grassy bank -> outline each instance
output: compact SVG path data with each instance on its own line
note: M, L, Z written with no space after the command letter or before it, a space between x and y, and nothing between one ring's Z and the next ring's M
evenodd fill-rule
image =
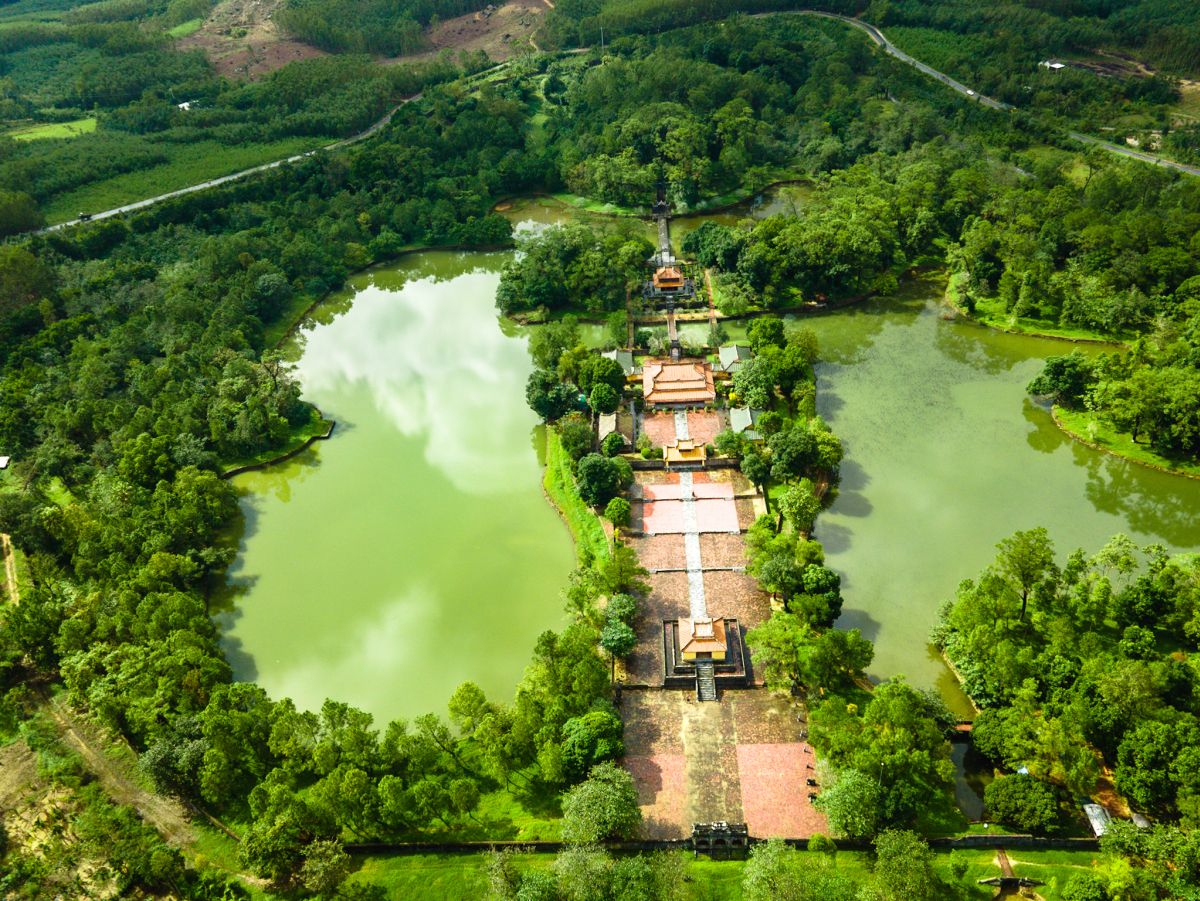
M564 518L572 534L578 552L583 556L585 547L595 559L603 559L609 555L608 541L599 518L580 496L571 469L571 459L562 447L557 433L550 427L546 431L546 465L543 486L548 497Z
M1171 460L1156 453L1147 446L1134 442L1129 434L1119 432L1095 414L1088 411L1072 411L1056 406L1052 409L1052 416L1059 428L1080 442L1135 463L1170 473L1200 479L1200 464L1190 464Z
M964 316L996 330L1035 337L1054 338L1080 342L1118 345L1122 340L1086 329L1059 325L1049 321L1013 316L1007 312L999 298L976 298L974 311L969 310L963 297L961 286L964 276L960 273L952 276L948 280L945 295L946 299Z

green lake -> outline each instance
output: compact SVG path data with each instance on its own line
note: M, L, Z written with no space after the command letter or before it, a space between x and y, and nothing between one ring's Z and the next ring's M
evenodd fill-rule
M291 696L300 707L316 709L327 696L364 708L380 721L442 711L450 694L463 680L475 680L495 700L510 700L540 632L563 625L561 590L575 561L567 529L543 497L535 441L536 417L524 403L524 385L531 366L524 336L499 327L493 299L504 255L428 253L352 279L350 290L320 307L301 332L295 349L304 395L338 423L333 437L283 465L237 477L247 525L230 579L234 593L222 615L227 653L239 678L255 680L274 696Z
M574 561L568 533L541 493L535 418L523 401L529 366L524 333L496 316L493 296L506 255L430 252L353 279L349 290L317 309L293 347L306 397L339 423L332 439L279 467L238 477L246 525L222 620L235 673L312 709L328 696L365 708L380 720L442 710L458 683L474 679L495 699L510 699L539 632L563 624L561 592ZM1095 551L1115 532L1185 551L1200 548L1200 483L1124 462L1067 439L1023 391L1046 357L1072 348L1064 342L1009 335L943 317L940 283L913 285L905 296L805 319L821 338L818 407L847 447L840 493L816 525L830 565L842 573L845 605L841 626L859 628L876 643L875 676L907 675L915 684L937 686L960 711L965 702L926 640L942 603L992 559L996 542L1018 529L1046 525L1062 557L1077 546ZM511 214L527 229L573 217L569 210L526 202Z
M818 409L846 445L840 491L831 508L819 517L815 532L826 548L828 563L842 574L845 605L840 625L859 628L877 644L873 675L905 674L916 684L937 686L954 702L953 679L926 641L942 602L951 599L959 581L975 575L995 557L995 543L1018 529L1046 526L1061 557L1078 547L1095 552L1113 533L1124 532L1143 544L1158 542L1181 552L1200 549L1200 481L1169 475L1094 451L1066 437L1024 391L1046 356L1070 352L1071 343L1000 333L968 322L943 320L939 285L931 284L906 299L886 300L806 320L820 335L823 360L818 371Z

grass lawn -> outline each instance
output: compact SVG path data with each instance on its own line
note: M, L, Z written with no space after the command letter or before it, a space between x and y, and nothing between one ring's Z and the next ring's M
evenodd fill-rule
M329 138L302 137L249 146L228 147L213 141L202 141L186 145L173 145L169 148L174 157L170 162L135 172L125 173L57 196L42 208L47 220L51 224L71 220L80 212L99 212L179 189L329 144Z
M581 553L586 546L597 560L607 558L609 554L608 540L599 518L580 496L570 469L570 457L562 448L558 434L548 427L545 431L546 439L546 467L543 484L546 493L568 524L577 548Z
M195 18L184 22L168 30L166 34L171 37L176 39L185 37L199 30L203 23L203 18Z
M482 897L484 893L484 855L467 854L376 855L359 857L360 868L351 878L352 882L374 882L384 887L390 897L410 899L417 901ZM686 877L689 897L695 901L741 901L741 886L745 865L744 861L717 861L687 856ZM1043 852L1023 851L1009 855L1018 874L1041 880L1048 884L1040 893L1049 901L1060 898L1059 890L1073 872L1088 868L1094 855L1086 852ZM994 888L976 885L977 880L999 875L993 850L981 849L937 853L936 864L948 878L950 861L965 861L967 865L963 881L969 898L987 899L993 896ZM862 883L870 873L870 857L867 853L840 851L832 859L832 867ZM554 855L529 853L518 858L518 866L524 870L547 869L553 864Z
M1054 418L1063 430L1082 441L1096 446L1134 462L1174 473L1200 478L1200 464L1174 461L1161 456L1145 445L1134 442L1129 434L1118 432L1090 411L1070 411L1057 406L1053 410Z
M7 132L8 136L16 140L27 141L55 138L70 138L82 134L95 131L97 122L96 117L88 117L70 121L57 123L45 123L21 127Z
M318 410L314 409L309 420L293 429L284 447L265 451L251 457L224 462L222 468L225 472L251 465L266 463L282 456L303 445L315 436L327 434L331 426L331 422L323 417Z
M1038 880L1045 884L1036 890L1046 901L1057 901L1062 898L1062 890L1072 875L1091 869L1101 856L1096 852L1059 850L1037 851L1017 849L1006 852L1016 874Z

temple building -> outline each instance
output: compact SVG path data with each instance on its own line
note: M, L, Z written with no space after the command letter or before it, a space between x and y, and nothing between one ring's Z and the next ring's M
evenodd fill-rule
M686 661L705 660L721 661L725 660L728 647L726 636L725 620L701 619L680 619L678 623L679 650L681 659Z
M716 397L712 368L708 363L697 360L687 360L676 363L665 360L645 360L642 370L643 394L645 402L649 405L665 406L678 405L702 405L712 403Z

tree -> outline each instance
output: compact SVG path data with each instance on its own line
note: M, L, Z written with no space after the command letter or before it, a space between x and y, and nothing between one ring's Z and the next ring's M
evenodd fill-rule
M579 414L571 414L561 419L557 426L560 441L564 450L573 461L578 461L593 448L594 436L591 426L586 417Z
M816 465L818 461L818 446L813 433L805 424L793 422L768 439L768 445L771 451L771 474L778 482L785 482L801 476Z
M598 454L593 453L585 456L580 460L577 469L577 482L580 495L586 503L592 506L604 505L616 495L620 489L620 474L612 458L608 458Z
M945 889L935 869L932 852L920 836L910 831L888 830L879 834L875 841L876 860L873 872L874 880L886 898L898 901L934 901L945 897Z
M609 653L613 676L615 681L615 659L619 657L623 658L633 651L637 641L636 634L630 625L618 619L609 617L601 629L600 640L601 647Z
M54 289L55 281L54 271L28 250L18 245L10 244L0 246L0 319L36 301L50 296Z
M1020 531L996 544L999 552L996 562L997 569L1019 595L1021 602L1019 620L1023 621L1026 615L1029 593L1034 586L1054 570L1054 547L1045 528L1038 527L1030 530Z
M575 408L577 396L573 386L560 382L554 372L536 368L527 381L526 396L528 405L546 422L553 422Z
M880 786L875 778L854 769L845 769L838 773L833 784L824 788L814 803L817 809L826 814L831 828L837 836L858 840L872 838L878 829L878 809L880 798Z
M567 351L579 345L579 331L577 317L565 315L562 319L548 322L541 326L533 329L529 342L529 351L536 368L553 371L557 369L560 357Z
M615 431L605 436L601 444L601 453L607 457L614 457L623 451L626 443L624 436L619 432Z
M752 320L747 330L747 337L755 353L761 353L766 347L784 348L787 344L783 321L775 316L762 316Z
M1059 818L1058 806L1053 790L1044 783L1027 775L1017 774L998 777L986 786L984 796L985 805L990 818L1019 830L1042 835L1054 828Z
M850 877L834 869L828 858L813 859L814 855L806 855L787 845L781 839L771 839L753 846L742 876L742 896L748 901L855 901L859 896L858 887Z
M812 644L803 667L806 682L811 686L826 691L844 687L863 677L866 667L870 665L874 654L873 644L857 630L826 629Z
M563 725L563 761L567 775L572 778L580 778L590 771L594 765L621 755L624 751L622 722L611 709L599 709L571 719Z
M323 897L333 897L351 871L352 862L339 841L333 840L316 840L304 848L304 862L301 868L300 879L307 890Z
M583 844L612 839L631 838L642 821L636 788L631 775L626 770L608 761L595 765L584 782L570 789L563 795L562 806L563 812L562 833L565 840L575 844Z
M770 363L761 357L755 357L743 363L740 369L734 373L732 380L733 388L741 404L758 409L768 409L771 405L775 382L775 373Z
M765 487L771 475L771 464L767 457L756 449L748 449L743 455L740 464L740 470L752 484L765 494Z
M589 395L589 406L596 414L610 414L616 411L620 402L620 395L608 383L600 382L593 386Z
M620 497L616 497L609 501L605 508L604 515L615 527L621 528L629 526L631 519L631 507L629 501Z
M805 478L795 485L789 486L780 496L777 502L780 513L793 530L806 534L811 531L814 521L821 508L821 503L814 491L813 483Z
M1053 356L1048 358L1042 371L1027 387L1028 392L1035 395L1047 395L1052 397L1054 403L1075 409L1079 407L1084 397L1096 380L1095 366L1092 361L1076 350L1065 356Z
M45 221L34 200L29 194L23 192L0 190L0 237L6 237L39 228Z

